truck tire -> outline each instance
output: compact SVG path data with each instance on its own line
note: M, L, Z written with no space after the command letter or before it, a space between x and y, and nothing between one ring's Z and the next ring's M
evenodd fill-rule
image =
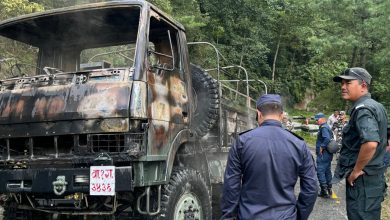
M17 203L12 201L11 202L7 202L3 208L4 208L3 215L3 219L6 220L37 220L48 219L47 216L42 213L37 211L27 210L17 208Z
M193 90L194 108L194 113L191 120L191 128L198 137L201 137L207 134L217 121L218 119L219 99L218 86L217 81L210 76L206 71L199 67L191 63L191 70Z
M161 205L161 210L157 219L162 220L177 220L188 219L211 220L212 216L211 202L211 198L209 190L205 181L201 174L196 170L185 168L174 168L169 183L163 187Z

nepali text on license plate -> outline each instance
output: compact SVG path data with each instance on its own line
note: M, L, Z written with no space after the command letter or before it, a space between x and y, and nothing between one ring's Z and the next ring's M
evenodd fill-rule
M114 195L115 193L115 166L91 166L90 169L90 195Z

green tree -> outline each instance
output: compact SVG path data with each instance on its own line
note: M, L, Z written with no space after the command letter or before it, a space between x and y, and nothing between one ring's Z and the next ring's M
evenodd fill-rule
M42 5L26 0L1 0L0 3L0 20L2 20L24 14L31 13L44 10L44 8Z
M328 76L336 75L338 71L347 67L359 66L367 69L373 76L373 81L372 92L375 98L389 106L389 98L385 95L389 87L389 81L385 75L389 69L389 63L386 57L389 49L389 39L387 31L389 28L388 16L390 6L388 1L384 1L364 0L360 1L348 0L337 1L329 0L319 0L312 3L313 9L318 12L318 17L316 25L316 34L310 40L309 48L315 52L311 62L320 63L334 63L334 65L329 65L337 72L328 71Z
M386 95L390 89L390 81L386 74L390 71L390 36L388 32L390 25L388 15L390 11L390 1L382 0L234 0L151 0L149 1L173 17L185 26L188 41L207 41L215 44L224 56L221 66L234 64L244 66L248 71L249 79L259 79L267 83L269 92L281 93L291 105L304 101L315 99L326 101L326 97L337 97L337 100L330 100L328 104L320 105L326 108L345 108L345 102L340 98L338 86L333 83L331 79L346 67L358 66L365 67L373 76L372 95L390 108L390 98ZM103 0L0 0L0 20L19 15L48 9L85 3L99 2ZM216 66L214 51L210 48L190 46L191 57L192 61L207 68L212 68ZM220 75L224 79L245 79L243 71L238 68L227 70ZM264 89L263 85L253 83L251 93L255 99ZM3 50L5 45L10 45L2 40L0 44L0 50Z

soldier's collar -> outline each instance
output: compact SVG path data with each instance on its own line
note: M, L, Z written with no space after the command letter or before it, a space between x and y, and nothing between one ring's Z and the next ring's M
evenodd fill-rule
M326 122L323 123L319 125L321 127L326 125L328 123Z
M365 105L361 103L364 102L366 100L371 98L371 94L369 93L368 93L362 96L357 100L354 103L353 101L353 105L348 111L348 115L351 115L352 111L357 108L364 106Z
M282 123L280 121L272 119L268 119L264 121L260 126L277 126L282 127Z

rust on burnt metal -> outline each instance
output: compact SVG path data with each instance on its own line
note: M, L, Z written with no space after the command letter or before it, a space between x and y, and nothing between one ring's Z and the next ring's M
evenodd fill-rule
M151 96L148 105L149 112L152 119L150 125L149 142L153 147L150 153L153 154L165 154L168 152L171 141L174 137L172 135L183 129L188 122L188 98L185 85L178 73L171 72L168 74L162 74L158 75L154 74L148 74L150 82L149 87Z
M83 129L90 130L88 127L99 125L97 130L109 132L123 132L128 130L128 123L129 107L132 84L128 81L120 81L116 80L111 82L98 79L96 72L94 76L82 83L74 83L70 82L65 85L39 86L34 86L33 83L20 82L16 81L12 89L4 89L0 94L0 126L9 132L1 134L11 136L19 135L16 128L20 128L24 125L31 128L36 128L35 123L39 123L42 129L43 134L55 125L56 121L65 126L66 122L79 124ZM127 71L121 71L120 78L124 78ZM81 132L76 130L71 133ZM12 127L16 129L12 132ZM24 86L18 85L23 83Z

